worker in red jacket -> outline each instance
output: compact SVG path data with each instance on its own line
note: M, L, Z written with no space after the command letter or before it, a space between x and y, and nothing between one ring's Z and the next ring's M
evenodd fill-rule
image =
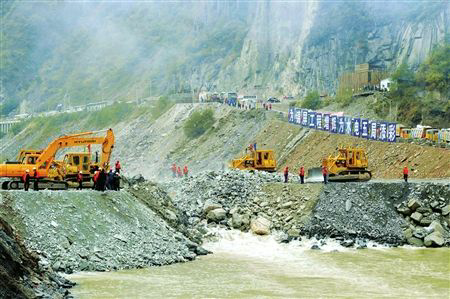
M177 175L177 167L175 163L173 163L171 167L172 172L174 179Z
M100 169L98 169L94 172L93 179L93 189L96 190L97 188L98 179L100 171Z
M185 177L189 176L188 175L188 169L187 165L185 165L183 171Z
M177 173L179 178L183 177L182 176L182 171L180 166L178 166L178 168Z
M403 170L403 175L405 183L406 181L407 183L408 179L409 170L407 166L405 166Z
M27 191L28 191L30 183L30 176L28 168L25 173L24 175L23 173L22 180L24 184L24 190Z
M39 189L38 185L39 181L39 179L36 167L33 167L33 190L38 191Z
M301 184L304 184L304 167L302 166L299 171L300 181L301 179Z
M327 184L327 180L328 170L326 166L322 166L322 172L324 180L324 184Z
M120 162L117 160L115 164L115 171L116 173L120 173L121 167Z
M283 182L288 183L288 179L289 169L287 165L284 170L284 175L285 181Z
M83 178L82 171L79 171L78 175L77 173L77 178L76 178L79 185L78 184L77 190L82 190L82 186Z

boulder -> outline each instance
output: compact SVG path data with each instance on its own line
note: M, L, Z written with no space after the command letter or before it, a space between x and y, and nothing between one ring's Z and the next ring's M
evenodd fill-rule
M412 219L417 222L421 222L420 221L423 217L423 215L421 213L415 212L411 215L411 219Z
M450 205L447 205L443 207L442 210L441 214L445 216L448 215L450 212Z
M431 223L428 228L431 233L436 231L440 233L442 236L444 233L444 229L441 224L437 221L436 220L432 222Z
M419 207L421 206L420 202L416 199L414 198L409 200L407 206L408 204L408 208L412 210L413 211L414 211Z
M210 200L207 200L204 204L203 208L203 212L206 216L211 210L222 208L223 207L219 204L215 203Z
M207 214L206 218L211 221L215 222L219 222L225 219L226 217L226 211L222 208L215 208L217 209L210 210Z
M402 214L406 216L407 216L411 215L412 211L407 207L401 206L397 208L397 211Z
M424 245L422 240L418 238L412 237L407 239L407 243L414 246L421 247Z
M300 230L295 228L290 228L292 229L289 229L287 233L290 238L298 238L300 235Z
M416 227L416 228L413 233L413 236L417 238L422 239L427 235L427 231L424 228L420 227Z
M346 212L350 211L350 210L352 206L352 202L348 199L347 199L345 204L345 208Z
M428 235L424 238L424 242L425 246L429 247L434 246L442 246L444 243L444 239L442 235L439 231L434 231L434 232Z
M431 219L427 217L423 217L420 221L420 225L425 226L427 226L431 224L432 222L432 220Z
M340 243L341 246L348 247L352 247L354 244L355 243L354 240L350 239L346 239L348 240L345 240L341 242Z
M405 237L405 239L408 239L412 237L413 236L413 232L411 228L408 228L404 230L403 233Z
M246 214L238 214L236 213L232 215L231 224L232 227L236 229L241 229L241 230L245 229L245 231L248 227L249 223L249 216Z
M250 225L251 230L254 234L261 235L266 235L270 233L270 231L271 221L261 216L258 217L253 219L252 218Z

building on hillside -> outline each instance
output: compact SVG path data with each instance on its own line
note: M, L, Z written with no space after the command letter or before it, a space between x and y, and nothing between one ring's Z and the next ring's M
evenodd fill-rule
M387 72L382 69L371 66L369 63L355 65L354 71L350 72L345 72L340 76L339 81L339 91L350 91L354 94L360 93L366 91L371 91L378 90L382 79L387 77Z
M390 90L390 86L392 82L391 78L387 78L380 81L380 90L383 91L388 91Z
M104 101L100 102L92 103L90 103L86 105L86 110L89 111L97 111L102 109L107 106L108 102Z

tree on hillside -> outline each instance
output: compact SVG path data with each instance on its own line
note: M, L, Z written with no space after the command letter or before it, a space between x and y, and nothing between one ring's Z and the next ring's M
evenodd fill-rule
M303 101L302 105L304 108L313 109L318 109L320 106L320 97L318 92L316 91L309 91L307 95Z
M186 121L184 125L184 131L186 136L190 138L195 138L200 136L208 130L215 122L214 113L212 109L205 109L207 110L193 112L189 118Z
M450 43L445 43L434 48L430 55L420 67L418 72L416 78L418 82L425 82L428 90L437 90L442 93L448 91L450 82Z

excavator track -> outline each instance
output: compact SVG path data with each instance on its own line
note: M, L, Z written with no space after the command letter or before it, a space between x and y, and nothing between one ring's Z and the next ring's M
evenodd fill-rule
M42 190L46 189L49 190L67 190L69 186L68 182L63 181L59 181L46 179L39 180L37 189ZM24 183L21 181L16 180L12 181L6 181L2 183L2 190L20 190L24 189ZM34 182L30 180L30 189L34 188L33 187Z

